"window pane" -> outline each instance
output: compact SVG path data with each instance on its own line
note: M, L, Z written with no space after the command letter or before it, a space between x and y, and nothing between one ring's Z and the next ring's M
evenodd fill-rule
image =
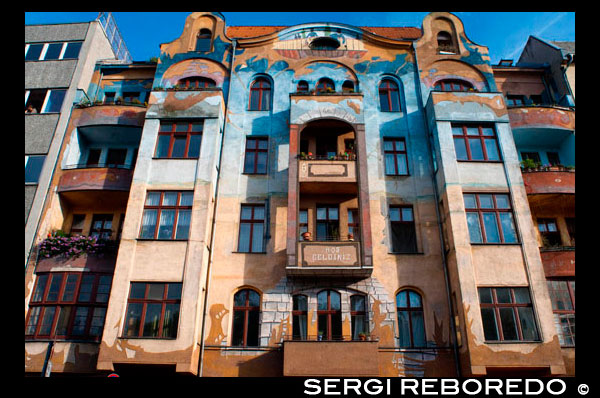
M536 328L534 319L533 310L531 307L519 307L518 311L523 340L537 340L538 338L537 328Z
M263 225L264 224L260 223L253 224L252 248L252 252L262 252L263 250Z
M69 42L71 43L67 43L67 46L65 52L63 56L63 59L74 59L78 58L79 53L82 46L82 42Z
M187 138L186 136L174 136L171 157L174 158L183 158L185 155L185 149Z
M174 237L177 239L188 239L189 234L189 230L191 218L191 210L179 210L178 216L176 236Z
M403 175L408 174L406 158L406 154L397 154L396 156L398 168L398 173L399 175Z
M413 253L417 251L416 243L416 239L415 228L413 223L392 223L391 227L392 251L400 253Z
M147 299L154 300L162 300L164 296L164 293L165 285L161 283L152 283L148 284L148 290Z
M165 313L163 323L162 337L175 338L177 334L177 330L180 304L165 304Z
M380 101L381 111L390 111L389 103L388 98L387 91L383 91L382 93L381 90L379 94L380 96Z
M499 209L510 209L510 204L509 200L508 195L501 194L497 194L495 195L496 203L496 207Z
M467 150L466 149L465 140L462 138L454 138L455 149L456 153L457 160L468 160Z
M45 44L30 44L26 55L25 58L26 61L33 61L38 60L44 45Z
M519 304L527 304L532 302L530 300L529 289L524 287L522 288L513 288L513 290L515 298L515 302Z
M493 303L493 299L492 295L491 288L478 288L480 303Z
M100 277L96 295L96 302L104 303L108 301L110 289L112 281L112 276L106 275L99 276Z
M254 220L263 220L264 218L264 214L265 210L263 206L255 206L254 209Z
M333 310L341 310L341 295L338 293L334 291L330 291L330 309Z
M162 201L163 206L177 206L178 192L165 192L163 196L163 203Z
M411 347L410 336L410 332L409 315L408 311L397 311L398 317L399 341L399 347Z
M156 157L160 158L164 158L168 157L168 153L170 141L170 136L168 135L159 135L158 138L158 142L156 152Z
M500 316L502 331L504 340L518 340L518 335L515 316L514 315L514 308L499 308L499 312Z
M41 323L38 334L41 335L50 335L51 331L52 324L54 319L54 316L56 311L56 307L46 307L44 310L44 314Z
M497 224L496 219L496 213L483 213L483 221L485 230L486 238L487 243L499 243L500 241L499 233Z
M486 147L487 157L488 160L500 160L500 158L497 146L496 141L495 139L485 139L484 142Z
M139 303L130 303L127 309L127 313L125 323L125 330L124 332L125 336L138 336L141 319L141 315L142 309L143 304Z
M234 311L233 317L232 340L232 346L239 346L243 345L244 322L245 316L245 311Z
M474 136L478 136L479 134L479 128L477 127L466 127L467 135Z
M160 217L158 233L158 239L171 239L173 235L173 231L175 214L175 210L161 210Z
M464 135L464 130L462 126L453 126L451 127L452 131L452 134L455 135Z
M394 147L394 142L391 140L384 140L384 150L387 151L393 151Z
M328 210L328 214L329 220L338 220L338 208L329 208Z
M180 283L169 283L168 285L167 298L169 300L177 300L181 298L181 294L182 284Z
M359 335L361 333L367 333L368 331L367 323L365 315L351 315L351 331L353 340L357 340L360 338Z
M37 282L36 289L33 295L32 300L34 302L41 301L43 298L43 294L46 287L46 284L48 279L48 275L44 274L39 276Z
M317 309L320 310L326 310L327 308L327 291L322 291L317 294L318 305Z
M158 206L160 201L160 192L148 192L147 195L146 199L145 206Z
M401 207L402 220L405 221L413 221L413 212L412 208L404 207L402 209Z
M62 50L63 44L64 43L52 43L48 45L48 47L45 56L44 55L44 60L57 60L59 57Z
M150 239L154 238L154 235L156 226L157 210L152 209L150 210L144 210L143 215L142 224L142 228L140 234L140 238L146 239Z
M80 284L80 288L78 298L78 302L87 302L91 300L91 294L95 277L94 275L84 275Z
M471 160L484 160L483 151L480 139L476 138L477 139L469 139L469 144L471 155Z
M89 335L96 337L102 335L103 328L106 312L106 308L98 307L94 309L90 327L89 331Z
M130 298L133 299L143 299L145 296L146 287L146 283L139 283L133 282L132 284L131 282Z
M63 336L67 334L69 321L70 320L71 306L65 307L59 307L59 315L57 325L54 333L58 336Z
M189 123L187 122L177 122L175 128L175 132L187 132L189 128Z
M234 306L246 306L246 301L249 290L242 290L237 292L234 296Z
M49 98L45 108L44 112L60 112L64 97L66 93L66 90L51 90Z
M242 206L241 211L241 219L244 220L248 220L252 219L252 211L253 207L251 206Z
M390 207L389 212L390 221L401 221L400 212L400 208L394 207Z
M268 156L267 152L259 152L257 154L256 173L266 173L267 171L267 156Z
M470 213L466 213L469 232L470 238L470 243L482 243L482 238L481 229L479 220L478 213Z
M251 306L258 307L260 304L260 297L258 293L253 290L247 290L248 294L248 305Z
M259 311L249 311L248 314L247 338L246 346L258 346L259 344L258 338L259 326Z
M25 166L25 183L36 183L39 181L39 177L45 160L45 156L30 156L27 158L27 162Z
M159 329L159 325L162 308L162 304L158 303L147 303L146 306L146 310L144 323L142 336L158 337Z
M425 336L423 315L423 311L411 311L412 320L413 344L416 347L423 347L426 345Z
M254 173L255 171L255 152L246 152L245 156L244 167L244 173Z
M386 174L391 175L395 175L396 171L394 159L395 155L393 154L385 154L385 170Z
M238 251L241 252L249 252L250 248L250 234L251 224L247 223L242 223L240 226L240 234L239 238Z
M73 274L69 274L67 277L61 301L65 301L68 302L73 301L74 297L75 290L78 278L78 275Z
M510 288L496 288L496 294L497 302L500 303L505 304L512 303L512 299L510 291Z
M251 90L250 95L250 106L249 110L259 110L259 106L260 92L257 90Z
M513 215L512 213L499 213L504 240L505 243L516 243L517 241L516 229L514 224Z
M390 94L392 105L392 111L400 111L399 97L397 91L391 91Z
M496 324L496 317L494 309L490 308L481 308L482 321L483 325L485 340L494 341L499 340L498 332Z
M31 308L29 317L25 333L27 335L33 335L37 326L39 319L40 312L42 307L35 307Z
M299 213L299 223L308 223L308 214L307 210L300 210Z
M50 287L47 294L46 301L58 301L58 296L59 292L62 282L63 274L53 274L51 282Z
M88 316L89 308L87 307L77 307L73 324L72 333L74 335L84 335L86 330L86 325Z
M270 108L270 90L262 90L262 95L261 110L269 110Z
M365 296L355 295L351 297L351 311L366 311L365 298Z
M492 127L481 127L482 135L487 136L494 136L494 128Z
M317 210L317 220L326 220L327 218L327 209L322 207L318 207Z
M202 136L198 134L196 135L190 135L189 138L189 143L188 154L187 156L191 158L195 158L199 157L201 142Z
M181 192L180 195L180 201L179 205L182 206L192 206L193 204L193 192L189 191L185 192Z
M413 308L420 308L421 306L421 298L419 294L415 292L411 291L409 291L409 299L410 307Z

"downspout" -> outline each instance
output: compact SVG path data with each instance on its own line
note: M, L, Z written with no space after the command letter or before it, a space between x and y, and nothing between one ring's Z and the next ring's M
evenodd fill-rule
M227 116L228 106L231 94L231 82L233 78L233 68L237 41L234 37L232 40L232 51L230 67L230 77L228 85L228 89L227 100L224 109L224 117L222 134L220 148L215 186L215 194L213 208L213 214L210 235L210 243L209 256L207 266L207 275L204 290L203 312L201 327L200 343L201 347L199 357L197 376L202 378L205 342L205 328L207 313L208 294L210 285L211 269L214 247L216 219L218 200L218 192L222 165L221 164L225 138L225 133L227 125Z
M441 222L441 217L439 209L439 195L435 177L437 172L434 168L433 155L434 157L434 148L432 142L433 138L423 104L423 98L421 88L421 84L415 43L413 41L413 46L415 57L415 72L417 76L416 82L419 98L418 103L421 105L422 113L428 137L427 141L428 149L431 155L429 158L432 172L432 180L436 214L438 222L438 228L442 258L442 263L444 272L444 276L448 306L450 317L449 323L453 340L452 346L453 346L454 359L457 377L461 377L461 371L460 360L458 354L458 348L457 335L455 321L455 316L451 300L449 276L447 264L446 254L444 246L443 232Z

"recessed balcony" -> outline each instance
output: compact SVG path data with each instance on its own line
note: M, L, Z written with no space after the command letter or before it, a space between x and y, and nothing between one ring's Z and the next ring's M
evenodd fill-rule
M335 160L332 158L331 160L327 159L299 159L299 182L302 183L321 182L338 183L356 183L356 160Z
M63 170L57 188L58 192L83 191L96 191L100 190L115 191L129 191L132 181L133 171L131 168L123 166L123 168L101 167L106 165L94 165L97 167L91 167L87 165L74 165L69 169Z
M555 106L519 106L508 108L508 113L512 129L527 129L531 128L538 129L548 129L575 130L575 111L570 108Z
M560 277L575 276L575 247L558 247L553 249L544 248L540 248L540 253L546 277Z
M540 171L531 171L523 170L522 175L527 194L529 195L542 194L575 194L575 174L574 170L569 170L563 169L560 171L557 167L556 171L550 171L551 167Z
M334 276L365 277L371 275L372 271L372 267L363 267L361 263L361 246L359 241L301 241L297 243L297 267L286 267L287 274L291 276Z

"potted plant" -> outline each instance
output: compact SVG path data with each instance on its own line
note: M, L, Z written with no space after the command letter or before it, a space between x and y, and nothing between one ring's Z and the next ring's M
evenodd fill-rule
M307 154L303 152L299 152L301 153L297 156L302 160L308 159L307 158Z
M303 240L308 241L312 241L312 236L311 232L305 231L307 232L303 232L301 235L303 239Z
M311 153L313 152L308 152L307 157L307 159L312 159L313 154Z
M323 331L319 331L318 334L318 341L322 341L323 339Z
M540 163L534 161L533 159L528 158L526 159L525 159L520 162L523 169L527 171L531 171L537 169L540 165Z
M366 341L367 337L366 333L362 332L361 331L358 335L360 340L362 341Z
M351 232L349 235L348 233L348 241L354 241L354 236Z

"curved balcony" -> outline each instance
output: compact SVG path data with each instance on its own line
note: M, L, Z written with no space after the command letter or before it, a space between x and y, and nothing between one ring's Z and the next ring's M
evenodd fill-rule
M69 169L63 170L57 188L57 192L88 191L129 191L132 181L133 171L130 166L120 165L115 167L112 165L98 164L100 165L76 165L68 166Z
M575 276L575 247L560 247L553 249L547 249L541 248L540 253L546 277L558 277Z
M73 109L72 118L75 126L112 126L116 125L125 126L141 127L143 126L147 109L144 105L128 104L90 104L92 105L82 106Z
M522 175L527 194L529 195L542 194L575 194L575 172L563 170L564 171L552 171L549 169L545 169L542 171L529 171L523 170Z
M527 128L560 129L567 130L575 130L575 111L570 108L555 106L520 106L518 107L512 107L508 108L508 112L511 126L512 129Z

